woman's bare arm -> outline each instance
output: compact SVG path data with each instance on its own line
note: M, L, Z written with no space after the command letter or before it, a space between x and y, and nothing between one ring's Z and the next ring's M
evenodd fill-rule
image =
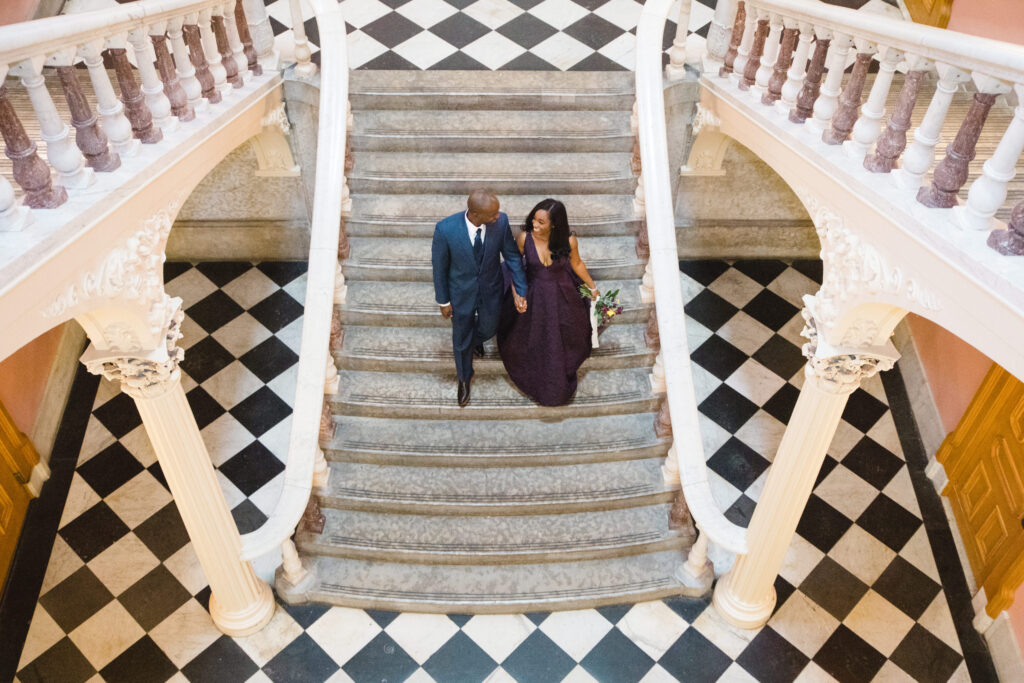
M571 249L570 260L570 265L575 273L580 277L596 297L598 294L596 284L590 275L579 253L578 244L578 239L574 236L570 235L569 241Z
M520 231L516 236L516 243L521 254L524 254L525 237L527 233L524 231Z

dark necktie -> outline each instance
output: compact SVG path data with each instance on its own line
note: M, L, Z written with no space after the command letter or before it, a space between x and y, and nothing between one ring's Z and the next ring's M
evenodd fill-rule
M482 235L482 228L477 228L475 238L473 242L473 250L478 270L480 269L482 262L483 254Z

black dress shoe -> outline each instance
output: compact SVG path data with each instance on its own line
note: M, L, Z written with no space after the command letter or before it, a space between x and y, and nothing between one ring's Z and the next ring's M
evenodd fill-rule
M485 352L483 344L481 344L474 347L474 355L481 358L484 356Z
M464 407L469 402L470 396L470 382L464 382L460 380L458 381L457 398L459 407Z

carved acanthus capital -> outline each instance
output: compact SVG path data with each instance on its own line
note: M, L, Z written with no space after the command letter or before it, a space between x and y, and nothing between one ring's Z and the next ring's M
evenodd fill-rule
M151 398L162 394L180 379L179 364L185 354L177 344L182 335L180 330L184 315L179 297L170 300L173 307L165 332L163 346L147 352L128 354L118 350L99 350L92 344L83 356L82 361L90 372L103 375L107 380L119 382L122 390L134 398Z
M290 124L286 114L285 103L281 102L278 106L268 112L261 120L261 126L265 128L278 127L283 135L290 135Z
M802 312L806 324L801 334L809 340L803 347L803 353L808 359L806 371L808 378L812 377L818 380L818 386L831 393L848 394L856 390L863 380L870 378L879 372L891 369L899 356L890 345L883 347L830 347L820 338L815 317L807 307Z
M700 103L697 103L696 110L692 124L692 135L697 136L704 127L715 128L719 128L721 124L720 118Z

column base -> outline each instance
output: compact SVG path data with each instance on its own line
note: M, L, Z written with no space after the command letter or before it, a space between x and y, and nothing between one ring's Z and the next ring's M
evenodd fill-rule
M714 606L722 618L730 624L739 628L748 629L756 629L766 624L770 617L776 603L776 594L773 586L764 600L757 604L751 604L740 601L734 597L730 591L731 572L719 580L714 590L713 599Z
M220 606L215 593L211 594L209 606L210 615L216 627L225 634L234 637L240 637L250 635L259 631L270 621L274 614L276 606L271 589L266 583L259 581L260 586L258 598L243 610L231 613L224 612Z

